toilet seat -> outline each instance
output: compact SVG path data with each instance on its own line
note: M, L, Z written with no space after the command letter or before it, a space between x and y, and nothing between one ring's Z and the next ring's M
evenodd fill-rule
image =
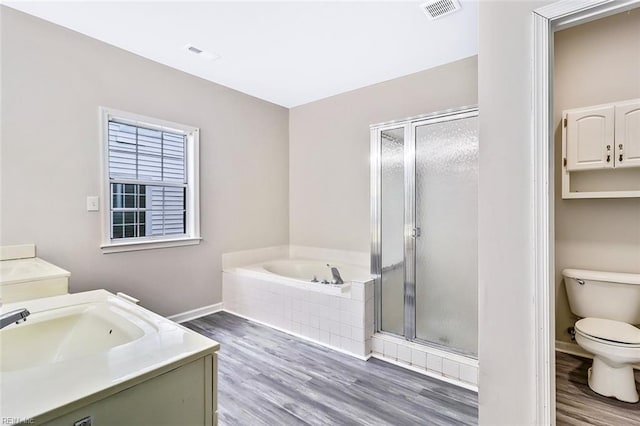
M640 348L640 329L623 322L598 318L583 318L575 323L575 331L586 337L605 344L625 347L630 348Z

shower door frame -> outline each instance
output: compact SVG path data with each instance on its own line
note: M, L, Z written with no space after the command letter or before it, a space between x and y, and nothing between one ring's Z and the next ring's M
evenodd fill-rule
M371 137L370 173L371 177L371 272L375 284L374 315L376 332L403 338L407 340L477 359L477 354L472 354L422 339L416 337L416 284L415 280L416 262L416 239L419 231L416 225L416 136L417 128L421 126L479 116L478 105L472 105L376 124L370 125ZM382 255L381 214L382 202L381 198L382 168L381 156L382 136L383 131L404 128L404 281L403 328L404 332L402 336L382 330Z

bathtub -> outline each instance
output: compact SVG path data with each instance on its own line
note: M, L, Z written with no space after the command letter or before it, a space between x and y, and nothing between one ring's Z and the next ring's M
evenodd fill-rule
M373 334L373 281L367 268L350 263L301 258L278 258L245 265L224 268L222 276L224 310L240 316L364 359L371 353L371 338ZM345 284L331 284L332 274L327 264L338 269ZM313 282L314 277L319 282ZM328 281L328 285L321 282Z
M277 281L287 285L323 293L334 294L344 293L349 291L353 282L363 283L372 280L366 268L350 264L307 259L276 259L245 266L237 267L231 270L236 273L255 276L270 281ZM330 267L337 268L345 284L332 284L333 279Z

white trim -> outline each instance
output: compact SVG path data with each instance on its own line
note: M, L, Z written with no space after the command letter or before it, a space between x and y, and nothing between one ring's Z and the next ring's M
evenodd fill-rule
M563 199L580 199L587 198L591 199L598 198L640 198L640 191L636 190L607 191L581 192L570 192L568 188L569 188L569 178L567 178L567 184L566 188L563 184Z
M371 353L365 356L361 356L332 345L324 343L301 334L292 331L288 329L279 327L269 323L256 319L252 317L241 314L228 309L223 309L223 311L228 313L239 317L276 330L290 335L306 341L311 342L320 346L325 347L330 349L350 356L364 361L367 361L372 355Z
M444 382L452 384L478 393L478 386L442 375L437 374L425 369L418 368L406 363L400 362L394 359L386 357L382 354L374 352L369 356L401 367L424 375Z
M532 15L533 19L534 44L533 49L533 126L534 188L534 263L535 285L534 294L536 361L536 424L555 424L555 305L554 296L555 292L554 269L553 208L554 197L553 188L553 155L550 119L553 96L552 76L553 64L553 32L637 7L639 0L563 0L535 10Z
M554 31L565 29L628 10L636 8L639 0L563 0L541 7L533 12L550 21L551 27Z
M223 310L223 302L214 304L198 308L166 317L168 319L178 323L181 323L219 312Z
M106 114L107 122L111 118L120 123L143 127L170 132L181 133L186 135L195 130L197 130L197 127L160 119L129 112L106 107L99 107L102 113Z
M201 239L200 232L199 143L199 131L197 127L177 123L105 107L99 107L100 139L101 188L102 210L101 249L104 254L110 253L191 245L199 244ZM111 206L110 183L108 176L109 165L108 160L108 125L110 118L114 118L119 122L128 123L138 126L143 126L155 129L180 133L187 136L186 163L185 171L187 180L186 187L186 194L187 212L185 221L186 235L179 237L174 236L147 238L138 238L130 240L114 240L110 239L111 227Z
M188 206L191 210L191 214L186 214L186 231L191 237L200 239L200 184L199 155L199 128L193 128L192 132L189 132L187 146L187 165L186 169L187 177L187 200Z
M147 240L143 241L130 241L122 243L117 243L102 245L100 247L103 254L107 254L114 253L134 251L154 249L196 245L200 244L202 238L188 238L170 239L165 239L154 241Z
M101 233L101 240L103 244L110 242L109 238L106 237L110 234L110 215L109 213L111 202L106 203L107 197L110 197L109 176L108 136L108 120L109 116L107 108L99 107L98 109L99 113L100 143L100 174L101 184L100 199L102 220Z
M533 120L533 139L534 179L533 183L534 205L534 303L536 350L536 410L537 424L550 425L555 423L555 357L551 355L553 348L551 344L554 340L555 309L551 309L554 293L550 288L554 281L550 272L554 270L554 257L550 251L553 247L553 236L551 232L553 224L553 188L552 161L553 151L550 147L551 139L549 122L551 112L549 96L551 92L552 52L553 47L551 30L547 19L534 13Z

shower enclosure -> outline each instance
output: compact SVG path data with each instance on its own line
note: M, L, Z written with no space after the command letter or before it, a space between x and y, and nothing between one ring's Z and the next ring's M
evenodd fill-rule
M447 111L371 127L372 259L372 272L376 279L376 324L378 332L401 336L408 340L475 357L477 353L477 194L478 168L478 110L474 107Z

